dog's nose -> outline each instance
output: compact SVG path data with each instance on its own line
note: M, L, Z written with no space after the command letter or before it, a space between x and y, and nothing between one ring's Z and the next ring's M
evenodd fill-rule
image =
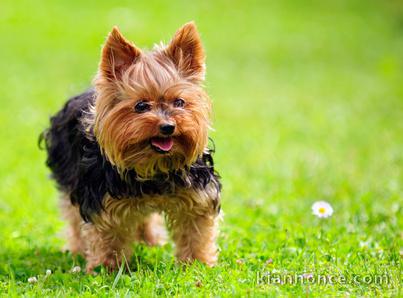
M161 124L160 127L160 132L164 135L170 135L174 132L175 128L175 125L171 124L168 124L164 123L166 124Z

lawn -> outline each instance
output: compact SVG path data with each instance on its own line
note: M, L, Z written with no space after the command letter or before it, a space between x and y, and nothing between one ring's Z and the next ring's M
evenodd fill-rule
M157 296L347 296L400 296L403 249L403 5L401 1L329 1L120 1L118 6L109 1L22 1L2 0L0 7L0 127L0 292L2 296ZM160 40L168 41L178 27L189 20L196 20L207 51L207 88L213 100L215 130L210 133L216 144L215 161L223 183L222 209L226 212L218 244L221 251L218 265L212 269L196 263L186 268L175 265L172 243L156 248L136 246L129 270L109 274L103 268L96 277L70 271L75 266L85 267L85 260L60 252L64 243L56 190L44 164L45 153L37 148L37 136L48 124L48 117L56 112L67 98L86 89L96 71L102 42L113 25L118 25L123 33L141 47L150 47ZM320 219L312 215L311 206L317 200L325 200L333 206L334 212L330 218ZM277 280L287 276L304 276L304 281ZM333 277L333 282L317 282L318 276ZM37 277L37 283L28 283L29 277ZM49 268L53 274L44 275Z

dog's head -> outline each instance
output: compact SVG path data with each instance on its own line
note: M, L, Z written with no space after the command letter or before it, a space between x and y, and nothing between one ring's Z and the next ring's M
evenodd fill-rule
M94 131L96 138L108 160L120 170L134 169L140 176L149 177L157 173L180 169L193 163L203 152L207 144L209 123L210 100L200 84L204 81L205 63L205 55L196 26L192 23L188 23L178 30L171 41L167 46L157 46L151 51L142 51L124 38L116 27L110 33L102 50L102 55L98 74L94 82L97 95L94 112Z

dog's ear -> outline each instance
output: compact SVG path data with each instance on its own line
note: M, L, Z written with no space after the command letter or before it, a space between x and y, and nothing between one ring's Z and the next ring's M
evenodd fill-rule
M204 80L205 68L205 54L198 31L194 22L189 22L182 26L176 33L166 49L166 53L173 61L180 72L182 74L192 80L199 81Z
M105 43L102 50L101 59L99 67L100 73L106 77L111 79L120 78L123 71L136 61L141 55L141 51L133 44L124 38L117 27L115 26L109 34Z

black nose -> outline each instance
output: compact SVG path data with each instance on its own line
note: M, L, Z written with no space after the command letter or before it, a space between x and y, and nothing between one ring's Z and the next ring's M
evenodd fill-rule
M161 125L160 126L160 132L164 135L170 135L174 132L175 128L175 125L171 124L163 124Z

